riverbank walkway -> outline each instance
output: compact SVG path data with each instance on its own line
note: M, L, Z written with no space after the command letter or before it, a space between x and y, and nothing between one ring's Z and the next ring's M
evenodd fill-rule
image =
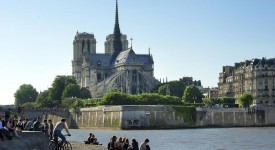
M19 133L20 139L15 137L12 138L12 140L7 140L7 139L3 141L0 140L0 150L48 150L48 147L49 141L48 137L43 134L42 132L36 131L24 131ZM73 150L107 150L107 147L106 147L99 145L85 144L82 142L69 141L71 144L73 148Z

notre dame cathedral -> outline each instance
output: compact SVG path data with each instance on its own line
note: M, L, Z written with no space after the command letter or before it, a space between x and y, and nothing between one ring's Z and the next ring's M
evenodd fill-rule
M74 39L73 44L73 49L72 72L75 78L77 83L82 87L87 87L91 91L92 97L102 97L105 93L109 91L114 90L130 94L135 94L148 93L153 88L160 83L154 76L154 63L153 58L149 50L149 54L136 54L132 48L132 46L128 48L128 43L127 36L120 32L118 12L118 4L116 0L115 24L113 34L109 34L106 38L105 45L105 53L96 53L96 40L93 34L87 33L85 32L81 33L77 32Z

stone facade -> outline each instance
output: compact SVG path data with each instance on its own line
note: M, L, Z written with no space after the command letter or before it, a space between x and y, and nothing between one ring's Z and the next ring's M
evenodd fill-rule
M217 99L219 96L218 92L218 88L216 87L211 88L207 87L209 88L202 88L201 91L205 98L212 98Z
M265 104L275 104L275 58L267 59L263 58L261 59L256 59L248 60L239 63L235 63L235 66L223 66L223 71L219 75L219 81L218 85L219 91L219 97L229 97L236 98L244 93L248 93L252 94L255 100L254 103Z
M121 34L118 22L118 8L116 4L116 15L114 33L110 34L106 37L105 46L105 53L102 54L96 53L96 40L93 33L81 33L77 32L73 42L73 52L72 69L72 73L76 80L78 84L82 87L87 87L91 91L92 97L101 97L107 92L115 89L120 92L131 94L138 94L150 92L150 90L160 83L159 81L154 78L154 63L152 55L150 53L146 54L136 54L133 49L132 44L129 48L128 45L127 35Z

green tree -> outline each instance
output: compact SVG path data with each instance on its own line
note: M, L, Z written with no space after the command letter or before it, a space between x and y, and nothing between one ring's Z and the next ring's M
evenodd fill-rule
M201 103L202 101L203 96L199 89L194 85L193 84L191 85L186 87L185 91L184 89L184 94L182 98L184 102L189 103L193 103L193 102L197 103Z
M203 103L207 106L213 105L214 103L212 99L208 98L204 98L203 101Z
M166 84L161 86L158 88L158 94L165 95L166 95L167 88L170 86L168 85L170 84ZM169 89L170 89L171 88L169 88Z
M74 107L74 103L77 99L78 98L67 97L63 99L62 98L62 102L61 107L64 108L73 108Z
M35 102L27 102L23 104L22 103L21 107L28 108L32 108L37 107L37 103Z
M61 103L61 99L63 91L68 84L76 84L76 82L74 78L75 77L69 76L57 76L53 82L52 84L52 88L50 88L50 99L54 101L55 101L56 105L60 105Z
M108 92L110 93L106 93L103 97L101 102L100 103L100 104L109 105L133 105L134 103L133 98L129 95L124 93L116 92Z
M46 90L44 91L39 93L39 94L36 100L37 106L44 107L51 107L55 106L54 101L53 102L50 98L50 90Z
M166 95L166 96L161 95L156 93L147 93L136 95L132 95L123 93L115 92L110 92L106 94L103 97L98 104L101 105L182 105L182 103L181 99L175 96Z
M169 82L163 85L159 86L157 92L159 93L157 94L166 95L167 88L169 88L170 94L172 96L176 96L180 98L183 96L183 92L185 88L185 86L182 82L176 81L173 81Z
M239 106L244 107L249 107L253 102L253 96L251 94L247 93L246 93L242 95L237 98L237 103L238 101Z
M63 91L61 99L64 99L68 97L75 97L79 98L80 96L80 89L79 85L75 84L68 84Z
M91 93L87 88L83 87L80 89L80 98L83 99L87 99L92 97L91 94Z
M35 87L34 89L32 85L28 84L25 84L21 85L17 91L16 91L14 95L15 99L15 104L16 106L20 106L25 103L28 102L35 102L36 99L38 95L37 89L36 91Z
M185 89L185 87L184 83L183 83L179 81L171 81L169 84L170 91L170 95L172 96L176 96L180 98L183 96L183 93Z
M163 105L164 103L168 103L164 101L166 100L163 95L158 94L154 93L145 93L143 94L137 95L137 103L140 105Z
M83 100L77 99L78 100L74 101L73 105L74 109L76 107L84 107L85 105Z

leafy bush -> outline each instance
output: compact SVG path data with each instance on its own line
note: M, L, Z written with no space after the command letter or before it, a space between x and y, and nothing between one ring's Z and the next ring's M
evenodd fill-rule
M112 92L105 94L103 98L99 101L98 105L182 105L182 102L180 98L173 96L165 96L154 93L146 93L138 95L132 95L123 93L115 92Z
M37 107L37 103L35 102L27 102L23 104L22 103L21 107L28 108L32 108Z

